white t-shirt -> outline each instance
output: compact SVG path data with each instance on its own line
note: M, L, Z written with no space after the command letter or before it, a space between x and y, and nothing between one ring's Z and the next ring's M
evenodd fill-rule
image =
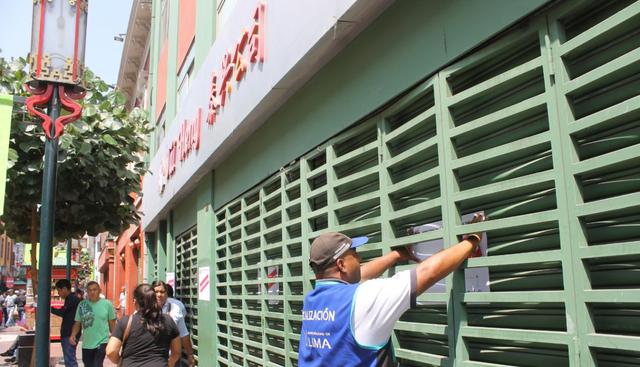
M16 295L8 295L5 300L5 304L7 308L13 307L15 305L15 301L17 297Z
M187 313L184 304L180 301L176 299L172 298L168 298L163 307L161 312L168 314L173 319L177 326L181 338L190 335L185 322L185 317Z
M123 308L127 307L126 306L126 297L124 292L121 292L119 298L120 307Z
M396 323L405 311L415 304L416 276L415 269L400 272L389 278L368 280L359 285L355 295L352 318L352 323L354 338L361 346L378 347L384 346L389 339Z

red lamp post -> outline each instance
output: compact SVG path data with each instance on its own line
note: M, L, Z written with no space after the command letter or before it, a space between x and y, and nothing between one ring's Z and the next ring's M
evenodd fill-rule
M34 0L31 51L29 56L31 80L27 83L27 87L32 94L25 103L30 114L40 117L46 138L40 221L39 253L40 265L38 276L38 304L36 316L36 327L37 331L35 339L36 367L48 367L50 352L50 316L52 252L55 214L55 200L58 146L58 138L63 134L64 126L80 117L82 107L74 101L84 96L84 89L81 82L84 69L84 61L88 0ZM60 106L71 113L60 116Z

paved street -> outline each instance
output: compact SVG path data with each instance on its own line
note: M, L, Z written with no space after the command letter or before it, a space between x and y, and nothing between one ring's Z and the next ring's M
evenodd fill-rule
M18 327L11 327L9 328L0 328L0 353L6 351L13 343L17 337L19 335L23 333ZM58 362L57 366L63 366L62 358L63 356L60 342L52 342L50 352L52 357L58 358ZM77 350L77 358L79 366L83 366L81 357L82 355L80 345ZM9 357L0 357L0 366L11 366L13 365L4 361ZM117 366L105 358L104 367L110 367Z

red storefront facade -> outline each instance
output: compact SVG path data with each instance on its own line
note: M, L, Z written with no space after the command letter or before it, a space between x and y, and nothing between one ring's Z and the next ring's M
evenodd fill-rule
M101 247L98 269L100 273L100 285L104 296L112 302L115 307L119 307L119 297L122 287L125 287L127 296L126 313L130 314L133 309L133 301L131 295L136 286L142 282L144 265L144 246L141 246L144 240L143 234L139 225L131 225L115 239L106 239ZM136 204L137 208L140 204L140 198L136 198Z

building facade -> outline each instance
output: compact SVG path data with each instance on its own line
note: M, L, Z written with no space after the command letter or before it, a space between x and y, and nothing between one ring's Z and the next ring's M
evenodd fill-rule
M100 271L100 282L104 294L116 307L120 306L119 296L124 287L127 296L125 308L127 315L134 311L133 299L132 295L135 287L144 280L144 266L145 250L141 245L144 241L144 236L141 225L131 225L115 238L106 240L102 242L98 267ZM126 108L129 112L134 108L149 109L148 87L151 39L150 35L152 6L150 1L140 0L133 0L130 13L127 32L125 37L118 78L117 87L127 98ZM142 197L132 193L136 210L141 210L142 204Z
M7 282L10 285L15 282L18 275L15 270L20 268L21 264L16 264L17 258L16 260L14 245L15 247L15 241L9 237L5 232L0 235L0 288L8 287Z
M486 231L486 256L469 260L439 288L426 292L396 326L393 338L395 353L402 365L473 366L505 365L538 366L632 366L640 362L640 278L634 276L640 269L640 180L640 61L640 1L392 1L380 0L290 1L162 1L152 2L148 63L147 108L155 129L150 139L150 165L144 183L145 280L162 279L175 284L176 296L188 307L188 322L201 366L296 366L303 295L313 288L313 273L308 266L309 244L322 231L341 231L351 236L368 235L371 243L360 252L365 261L398 246L420 244L451 245L472 229ZM482 210L490 220L470 227L461 217Z

